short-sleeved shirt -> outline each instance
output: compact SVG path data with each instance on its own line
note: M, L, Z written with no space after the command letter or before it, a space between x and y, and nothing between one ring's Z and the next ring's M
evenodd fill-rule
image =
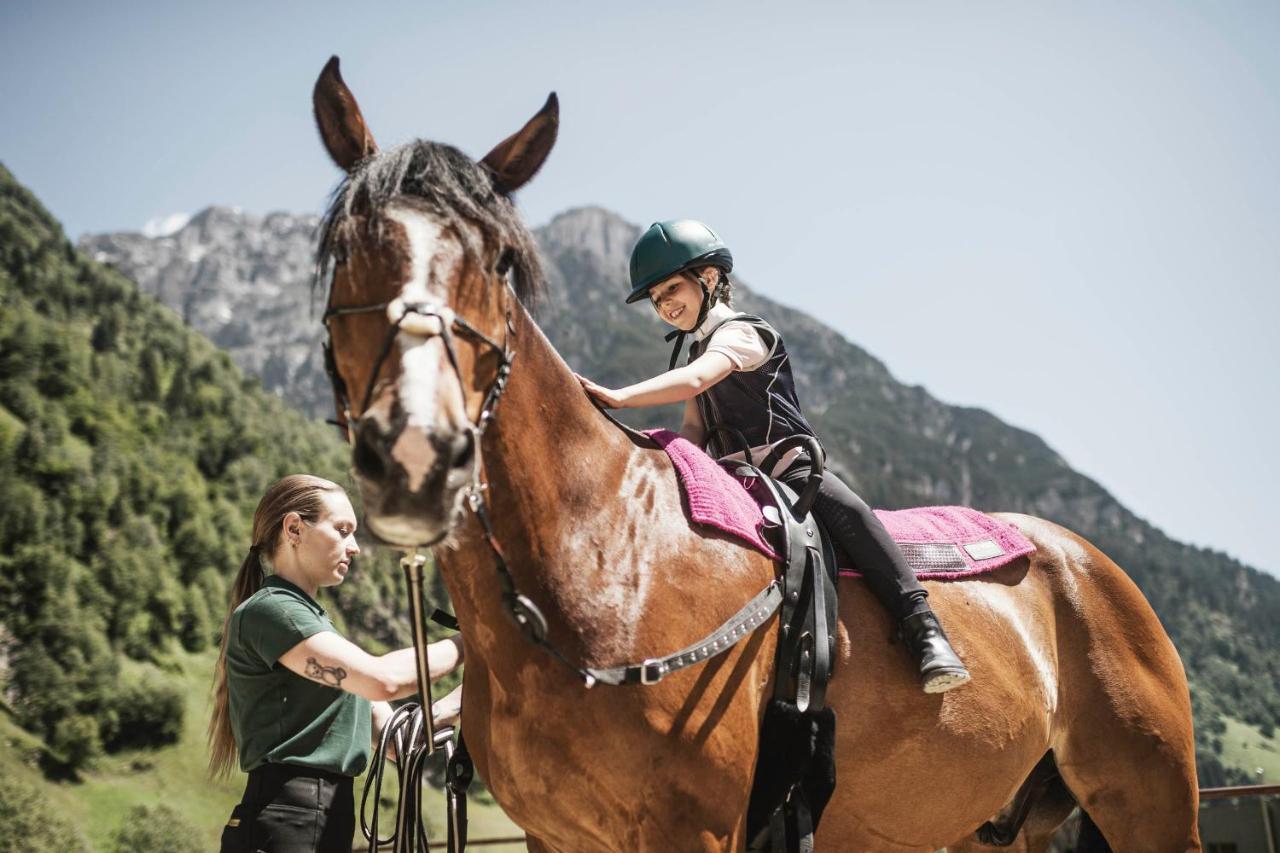
M700 355L718 351L729 359L735 371L752 371L764 364L770 353L757 330L749 322L730 320L736 313L732 308L721 302L710 309L703 323L694 333L694 341L704 341L708 330L715 329L714 333L702 349Z
M736 374L762 373L759 381L737 380L744 387L736 392L729 389L734 382L726 378L724 385L699 395L699 411L706 427L710 425L708 414L715 413L720 421L741 431L748 440L756 439L748 451L757 465L768 456L774 446L797 432L815 434L800 411L785 347L776 331L751 315L741 315L723 302L711 307L703 323L695 330L689 361L708 353L719 352L729 359ZM789 468L805 450L797 446L782 455L769 474L776 477ZM730 452L716 441L723 459L740 460L745 458L744 452ZM717 396L726 397L717 404L710 399ZM760 328L768 329L768 336L762 335Z
M344 690L297 675L279 663L279 657L305 639L323 631L337 631L321 606L301 589L280 576L269 576L261 589L236 608L229 623L226 656L230 720L239 752L241 769L246 772L268 763L299 765L356 777L366 768L371 752L371 702Z

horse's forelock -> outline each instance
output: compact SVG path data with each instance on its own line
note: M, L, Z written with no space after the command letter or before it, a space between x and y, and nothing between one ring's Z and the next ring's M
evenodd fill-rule
M531 308L544 289L544 278L535 240L523 224L511 199L494 190L492 178L485 168L451 146L420 140L378 153L365 161L335 188L320 226L313 290L329 282L336 261L359 244L361 223L374 227L375 232L364 236L380 239L391 220L379 214L392 200L417 206L457 234L470 261L479 268L491 267L498 259L494 252L510 251L512 283L519 299Z

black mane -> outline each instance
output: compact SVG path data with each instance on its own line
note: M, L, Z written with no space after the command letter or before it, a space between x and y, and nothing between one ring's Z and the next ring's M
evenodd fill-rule
M544 280L536 243L521 221L512 200L494 189L489 171L452 146L419 140L378 153L365 161L335 189L319 228L314 288L329 281L335 259L345 255L357 236L353 212L366 213L379 210L394 199L409 201L435 216L460 237L469 260L481 268L493 268L499 261L494 249L508 251L513 285L520 300L530 307L543 290ZM485 237L478 240L466 222L478 227ZM385 227L385 217L373 217L376 228Z

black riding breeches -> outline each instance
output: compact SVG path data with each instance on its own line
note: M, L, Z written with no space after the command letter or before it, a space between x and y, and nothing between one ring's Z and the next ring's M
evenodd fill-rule
M927 594L895 542L867 504L829 470L824 469L822 480L812 509L839 547L853 560L853 567L863 575L872 591L896 621L929 608L926 602ZM802 456L779 477L799 493L803 487L811 470L806 456Z
M300 766L268 764L250 771L242 802L235 807L222 835L220 853L351 853L355 828L353 778Z

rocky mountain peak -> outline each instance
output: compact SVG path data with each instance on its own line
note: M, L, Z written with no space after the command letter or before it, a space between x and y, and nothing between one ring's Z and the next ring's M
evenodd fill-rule
M640 234L640 229L617 214L601 207L587 206L568 210L554 217L550 222L535 230L545 243L575 247L580 251L595 255L607 266L625 265L629 262L630 252Z

